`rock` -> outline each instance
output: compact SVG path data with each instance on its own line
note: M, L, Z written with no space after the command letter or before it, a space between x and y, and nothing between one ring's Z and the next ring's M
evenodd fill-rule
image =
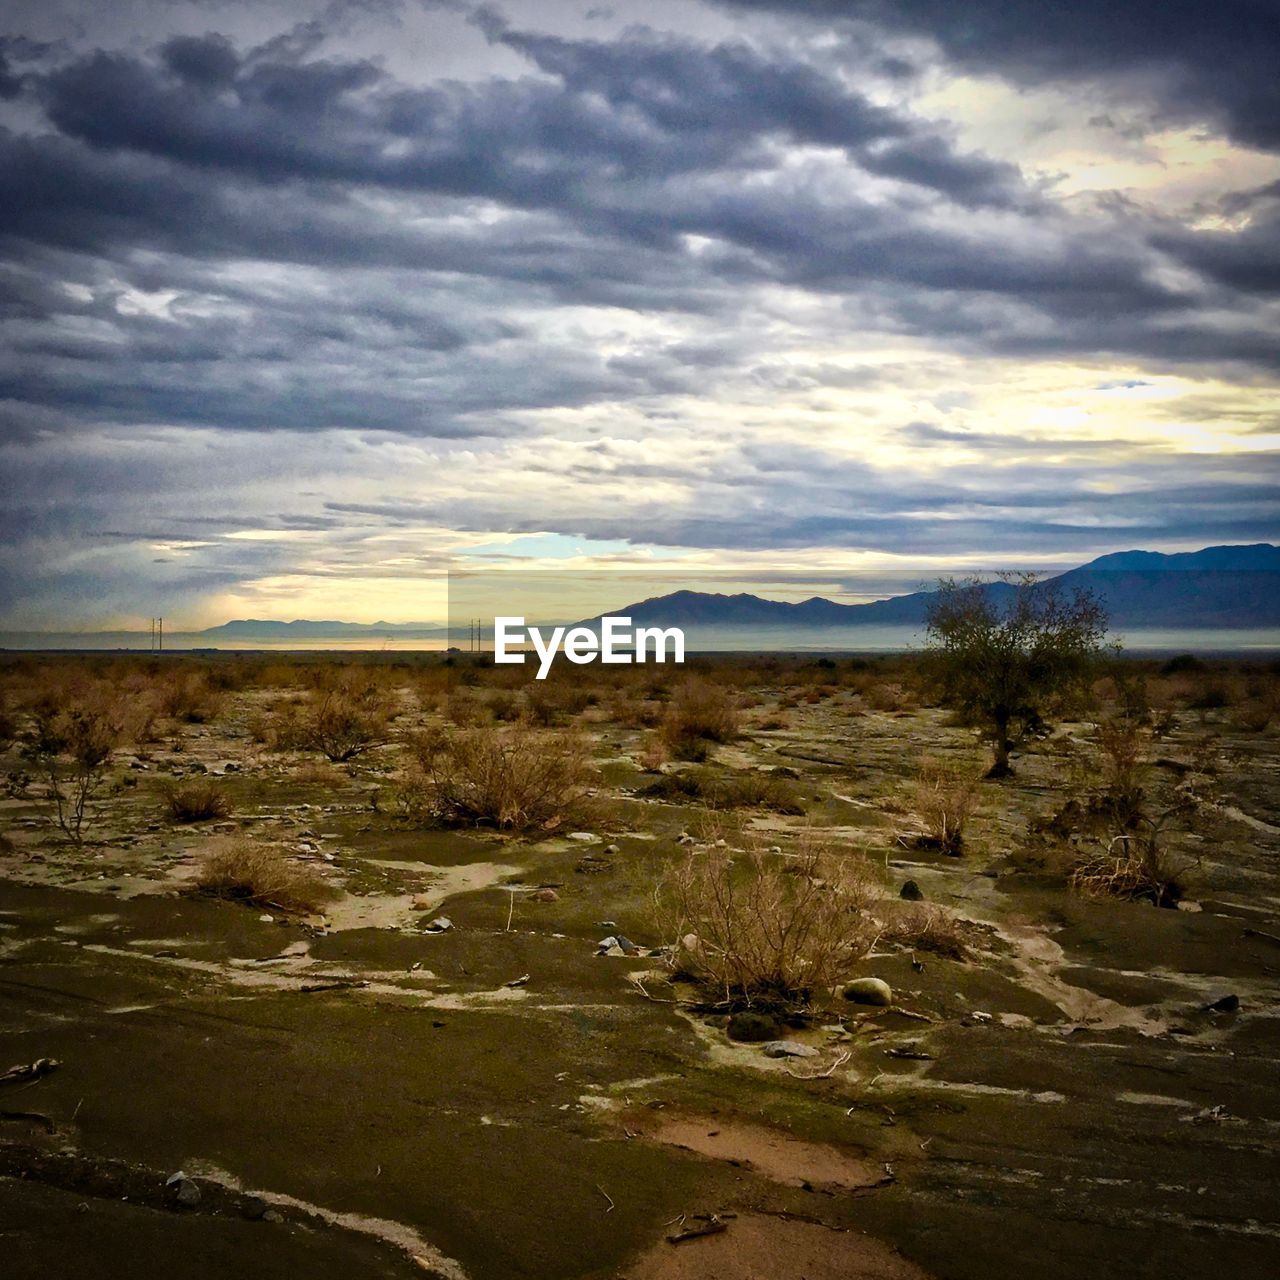
M725 1031L730 1039L739 1042L753 1043L776 1040L778 1027L773 1018L761 1013L750 1011L744 1011L731 1015Z
M530 896L530 901L541 903L552 903L559 900L559 895L555 889L550 887L544 887L533 892Z
M439 900L438 896L434 897L430 895L418 895L413 898L412 908L417 911L424 911L432 909L438 904Z
M275 1209L269 1208L262 1214L262 1222L279 1223L283 1221L283 1216Z
M769 1058L806 1058L818 1056L818 1050L810 1046L798 1042L785 1040L774 1040L763 1045L763 1051Z
M228 761L223 766L223 772L228 773L239 772L239 765L233 761Z
M890 985L879 978L866 977L854 980L846 985L843 991L844 998L855 1003L879 1007L889 1007L893 1001Z
M452 923L449 918L441 916L430 921L424 928L424 932L431 934L438 934L446 932L452 929Z
M921 901L924 897L922 890L916 881L909 879L903 885L900 891L900 898L909 901Z
M271 914L264 914L259 917L259 921L263 923L274 923L274 918Z
M259 1196L248 1196L242 1202L240 1208L241 1214L246 1220L253 1221L262 1220L270 1209L268 1203Z
M567 838L571 840L582 842L595 842L600 839L596 834L582 831L569 833Z
M208 769L202 762L196 761L191 761L188 766L189 770L192 774L202 775L208 773Z
M1239 996L1233 993L1224 996L1206 1005L1205 1010L1211 1012L1237 1012L1240 1007Z
M616 843L607 845L604 851L605 855L611 855L615 856L621 853L620 847Z
M617 945L625 955L631 956L640 954L641 948L623 935L617 935L616 941Z
M189 1208L194 1207L199 1203L201 1196L200 1190L197 1184L186 1176L183 1171L178 1171L167 1179L165 1185L172 1199L176 1204Z
M1199 913L1203 911L1203 906L1198 902L1184 899L1178 901L1176 905L1177 910L1188 913Z

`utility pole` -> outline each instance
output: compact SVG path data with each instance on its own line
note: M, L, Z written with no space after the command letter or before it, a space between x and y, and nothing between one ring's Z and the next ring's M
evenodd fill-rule
M158 652L163 652L163 619L161 616L158 620Z

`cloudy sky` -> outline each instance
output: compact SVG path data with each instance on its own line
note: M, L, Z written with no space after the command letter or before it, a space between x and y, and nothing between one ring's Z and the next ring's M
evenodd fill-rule
M651 0L643 6L558 0L360 0L327 4L296 0L8 0L0 17L0 622L13 629L216 623L231 617L438 618L441 571L468 564L660 564L838 595L863 570L1070 564L1128 546L1167 550L1276 538L1280 400L1280 17L1275 0L1072 0Z

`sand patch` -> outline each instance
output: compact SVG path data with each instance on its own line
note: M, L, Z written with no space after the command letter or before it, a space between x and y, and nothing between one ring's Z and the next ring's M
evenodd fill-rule
M725 1220L725 1232L674 1245L665 1239L621 1273L629 1280L779 1280L783 1277L802 1277L806 1280L928 1280L928 1274L884 1243L862 1233L836 1230L816 1223L780 1217L746 1214Z
M882 1184L888 1176L884 1164L863 1156L856 1156L833 1146L804 1141L769 1128L732 1120L659 1114L632 1122L629 1127L649 1140L743 1167L784 1185L837 1188L845 1190L864 1189Z

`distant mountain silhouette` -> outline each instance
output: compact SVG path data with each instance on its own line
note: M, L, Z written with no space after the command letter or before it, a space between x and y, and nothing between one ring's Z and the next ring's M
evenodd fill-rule
M1040 582L1035 589L1071 592L1079 588L1091 590L1105 604L1112 627L1243 629L1280 627L1280 547L1266 543L1243 546L1217 546L1190 553L1167 554L1136 550L1110 554ZM635 625L746 627L922 626L937 592L922 591L865 604L845 605L817 596L801 602L777 601L746 593L727 595L683 590L635 603L612 613L630 617ZM985 588L996 600L1010 596L1015 588L997 579Z
M371 624L351 623L333 620L312 620L300 619L287 622L261 619L238 619L192 634L211 639L316 639L373 638L379 636L394 636L398 638L413 638L439 635L444 629L440 623L398 623L378 622Z

